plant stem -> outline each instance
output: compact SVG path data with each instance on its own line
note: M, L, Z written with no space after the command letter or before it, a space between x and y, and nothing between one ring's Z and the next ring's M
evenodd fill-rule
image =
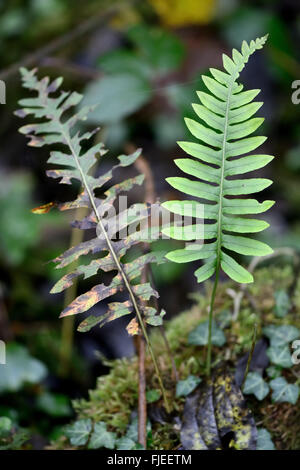
M73 347L74 333L74 316L63 318L61 335L60 352L60 375L64 377L69 373ZM78 281L78 278L75 278L72 285L66 290L64 297L64 308L68 306L76 297ZM73 228L71 232L70 247L76 246L78 244L83 241L83 231L75 228ZM76 208L75 220L80 219L86 215L86 208ZM76 269L78 265L78 261L75 261L69 265L68 272L71 272Z
M146 439L147 408L146 399L146 389L145 366L145 341L143 335L138 335L137 340L138 364L138 378L139 382L138 399L138 442L146 449L147 444Z
M215 301L215 297L219 279L220 266L220 262L219 261L216 268L216 272L215 279L211 296L209 315L208 337L207 357L206 360L206 372L207 376L210 376L211 370L211 355L212 345L211 341L212 335L213 310Z
M253 337L252 340L251 349L249 354L245 372L243 380L241 386L241 390L243 390L247 376L249 372L250 366L252 359L256 341L257 333L257 324L255 324L254 327Z

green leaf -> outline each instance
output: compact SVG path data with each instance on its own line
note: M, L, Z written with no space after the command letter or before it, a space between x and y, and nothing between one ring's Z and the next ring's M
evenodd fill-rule
M128 73L142 76L148 78L151 74L151 68L149 64L135 53L131 51L123 49L111 51L101 56L99 60L99 64L101 69L105 72L109 74L120 74L120 70L123 73Z
M161 396L161 392L160 391L156 389L154 389L146 391L146 397L147 403L153 403L159 400Z
M215 270L216 262L216 256L214 255L212 260L207 261L204 265L197 269L194 273L197 279L198 283L202 282L206 280L211 277Z
M72 445L77 446L82 446L86 444L92 430L92 423L91 419L81 419L70 425L65 428L65 433L66 435L69 439Z
M290 325L282 325L280 326L270 325L263 328L264 335L268 337L270 341L272 347L279 347L284 346L290 343L294 340L300 338L300 330L294 326Z
M34 183L32 178L29 173L19 172L17 174L7 175L3 178L0 190L0 216L2 223L0 234L1 255L8 264L16 267L26 260L30 247L35 246L38 242L42 219L31 212L31 209L33 205L32 198Z
M15 343L10 343L6 349L6 364L0 365L0 393L9 392L15 392L21 389L25 384L36 384L42 381L46 376L48 371L44 364L31 356L27 350L22 346Z
M13 427L13 423L11 419L7 417L0 417L0 439L3 438L7 437L10 434Z
M175 177L167 178L167 182L175 189L187 195L207 201L204 205L204 214L202 220L187 228L189 233L185 235L177 228L170 227L162 232L170 237L183 241L200 240L202 232L202 240L216 239L209 244L213 250L210 256L203 256L203 252L184 249L171 252L166 257L172 261L180 263L208 258L208 261L195 272L198 282L202 282L211 277L219 266L232 279L240 283L253 282L253 277L229 255L223 251L224 248L247 256L264 256L272 253L272 249L264 243L247 237L236 236L235 233L257 233L267 228L269 224L263 220L234 217L235 215L256 214L266 211L273 205L273 201L265 201L261 203L254 199L233 198L230 196L239 196L252 194L261 191L270 185L273 181L263 178L251 178L239 179L235 176L262 168L274 158L268 155L245 155L255 150L266 141L266 137L252 135L264 121L262 117L252 117L263 103L252 102L261 90L250 90L242 91L243 87L237 81L250 56L266 42L266 36L247 43L243 41L241 53L234 49L231 58L223 54L223 64L226 72L210 68L211 76L201 76L208 92L201 91L197 92L201 104L196 103L192 105L198 119L185 118L186 126L197 142L179 142L180 147L189 155L197 159L185 158L176 159L175 163L183 172L195 178ZM196 208L185 207L185 201L181 206L177 204L166 203L162 206L179 215L197 217ZM191 231L200 235L192 237ZM212 224L205 220L213 220Z
M109 124L117 122L141 108L145 104L150 100L152 92L148 81L142 77L136 74L119 73L118 75L114 75L109 77L105 77L93 82L86 87L82 104L86 106L97 105L96 109L89 114L88 118L88 122L94 124Z
M139 57L146 61L154 69L155 73L164 74L173 70L179 67L184 57L184 47L182 42L174 35L164 29L156 28L151 28L142 24L133 26L129 29L128 34L129 39L135 44L139 51Z
M270 386L273 391L272 394L272 399L276 402L287 402L292 404L296 404L299 396L299 389L298 385L288 383L284 377L278 377L270 382Z
M242 283L249 283L253 282L253 276L244 268L236 262L233 258L226 254L227 253L222 252L221 255L221 266L223 270L229 277L237 282Z
M274 293L275 299L275 316L279 318L283 318L286 316L289 311L291 307L291 303L288 295L286 291L282 289L279 290Z
M283 345L281 346L272 346L267 350L267 354L271 362L276 365L286 368L292 367L293 363L291 358L291 354L290 349L288 345Z
M272 443L271 435L266 429L262 428L257 430L257 439L256 450L276 450L273 441Z
M177 397L186 396L190 394L197 387L201 381L201 378L193 375L189 375L186 380L180 380L176 385L176 395Z
M272 253L273 251L269 246L262 242L248 238L249 237L236 236L224 234L223 237L223 246L229 250L241 254L251 256L264 256Z
M115 433L107 431L107 428L106 423L102 422L98 422L94 424L94 429L91 436L88 446L89 449L97 449L101 448L114 449L116 440L116 436Z
M243 389L243 393L246 394L254 394L255 396L258 400L262 400L266 397L269 392L269 387L262 377L258 372L249 372L246 379Z
M282 370L280 366L270 365L266 370L267 375L272 379L279 377L281 374L281 370Z
M69 399L64 395L45 392L39 396L37 400L37 407L42 411L47 414L51 416L58 417L66 417L72 415L72 410Z
M199 345L203 346L208 344L208 328L210 322L206 321L201 323L198 327L189 334L188 339L188 344L195 345ZM225 335L221 329L217 325L213 319L212 326L212 344L220 347L224 345L226 341Z
M135 442L131 439L125 436L116 441L116 449L119 450L131 450L135 449L136 445L136 442Z

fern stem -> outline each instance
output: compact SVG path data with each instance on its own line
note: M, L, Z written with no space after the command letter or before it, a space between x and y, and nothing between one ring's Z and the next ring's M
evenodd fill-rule
M64 317L62 324L60 347L60 376L66 377L70 369L74 338L74 316ZM72 285L65 291L64 302L64 308L68 306L76 297L78 282L78 278L75 278ZM83 241L83 231L73 228L71 232L70 247L76 246L78 244ZM77 208L75 219L80 219L86 215L86 208ZM78 265L78 261L75 261L69 265L68 273L76 269Z
M251 349L249 353L249 354L246 367L245 372L242 383L240 389L243 391L244 386L249 372L252 359L254 351L257 335L257 325L255 322L254 327L253 336L252 340Z
M207 361L206 366L206 374L210 377L211 369L211 355L212 345L211 343L212 331L213 311L217 287L218 285L221 261L222 232L222 216L223 192L224 179L225 165L226 160L225 156L226 152L226 146L228 126L228 120L230 105L230 100L232 92L232 83L228 90L228 96L226 105L225 120L223 139L222 150L221 176L220 181L219 204L218 217L217 222L218 226L217 241L217 247L216 270L215 281L213 287L210 304L209 318L208 337Z
M220 269L220 263L219 261L216 268L216 272L215 279L211 296L210 305L209 315L208 336L207 358L206 359L206 372L207 376L210 376L211 372L211 358L212 344L211 340L212 336L212 330L213 312L214 306L217 287L218 285Z
M66 131L59 119L58 122L61 127L63 136L64 136L66 143L71 151L77 167L82 179L82 183L86 190L98 223L106 241L107 245L128 292L135 311L139 322L140 327L147 344L162 393L163 398L167 412L169 413L170 409L166 393L157 361L143 320L142 315L131 287L130 283L114 249L100 217L97 208L95 200L91 189L86 179L84 172L81 167L79 159L73 147L70 135Z

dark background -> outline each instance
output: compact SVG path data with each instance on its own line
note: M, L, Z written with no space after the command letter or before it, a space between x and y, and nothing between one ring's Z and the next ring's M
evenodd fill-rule
M86 102L101 104L85 125L89 127L101 126L101 137L111 150L104 165L131 145L143 148L143 154L152 168L157 196L162 201L180 196L165 183L165 177L179 174L172 160L181 153L175 142L188 136L183 121L183 116L194 116L190 103L197 101L195 91L203 88L200 77L211 67L221 67L221 55L235 47L239 48L243 39L248 41L269 33L268 45L252 57L241 78L246 88L261 88L259 99L265 103L258 114L266 119L261 133L269 137L259 152L276 156L272 164L256 173L260 176L273 179L274 184L264 192L264 199L275 199L277 204L263 217L272 225L261 237L273 247L288 246L300 249L299 203L300 141L299 105L292 103L292 82L300 79L299 49L300 13L299 0L240 1L236 0L146 0L139 2L56 0L0 1L0 33L1 67L0 76L6 83L6 104L0 106L0 222L0 338L7 343L7 351L19 367L29 372L33 368L32 357L36 358L45 369L36 374L32 387L24 386L26 379L17 376L13 386L0 381L0 414L9 416L22 425L31 427L39 438L49 439L59 432L60 425L71 416L69 398L86 394L98 375L106 371L95 351L111 358L134 353L132 343L117 322L86 335L75 333L71 356L66 359L64 341L72 341L66 330L62 335L62 322L58 317L64 302L64 295L52 295L48 292L61 274L48 261L67 249L70 243L71 232L69 215L55 211L39 216L31 213L30 208L52 201L71 200L79 189L60 185L45 175L47 150L26 147L26 139L16 131L23 124L13 113L20 98L29 95L21 89L18 65L39 66L39 75L64 76L64 89L73 89L84 94ZM160 302L170 318L190 305L189 294L200 289L193 274L194 266L176 265L171 263L154 270L155 281L161 296ZM141 200L143 193L135 190L133 200ZM89 285L79 282L78 293ZM165 247L163 242L157 242L158 249ZM24 364L17 363L21 354ZM119 11L113 15L112 8Z

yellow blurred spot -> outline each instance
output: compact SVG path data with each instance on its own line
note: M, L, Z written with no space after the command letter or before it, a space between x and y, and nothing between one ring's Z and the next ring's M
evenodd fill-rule
M55 202L51 202L46 204L45 204L32 209L31 210L32 213L37 214L43 214L48 213L51 209L57 205Z
M194 24L205 24L210 22L214 15L216 3L216 0L149 0L155 10L160 17L163 23L168 26L182 26Z
M121 9L112 19L109 24L115 29L120 30L122 31L123 29L141 22L141 18L139 14L134 8L130 7L127 4L126 8Z

